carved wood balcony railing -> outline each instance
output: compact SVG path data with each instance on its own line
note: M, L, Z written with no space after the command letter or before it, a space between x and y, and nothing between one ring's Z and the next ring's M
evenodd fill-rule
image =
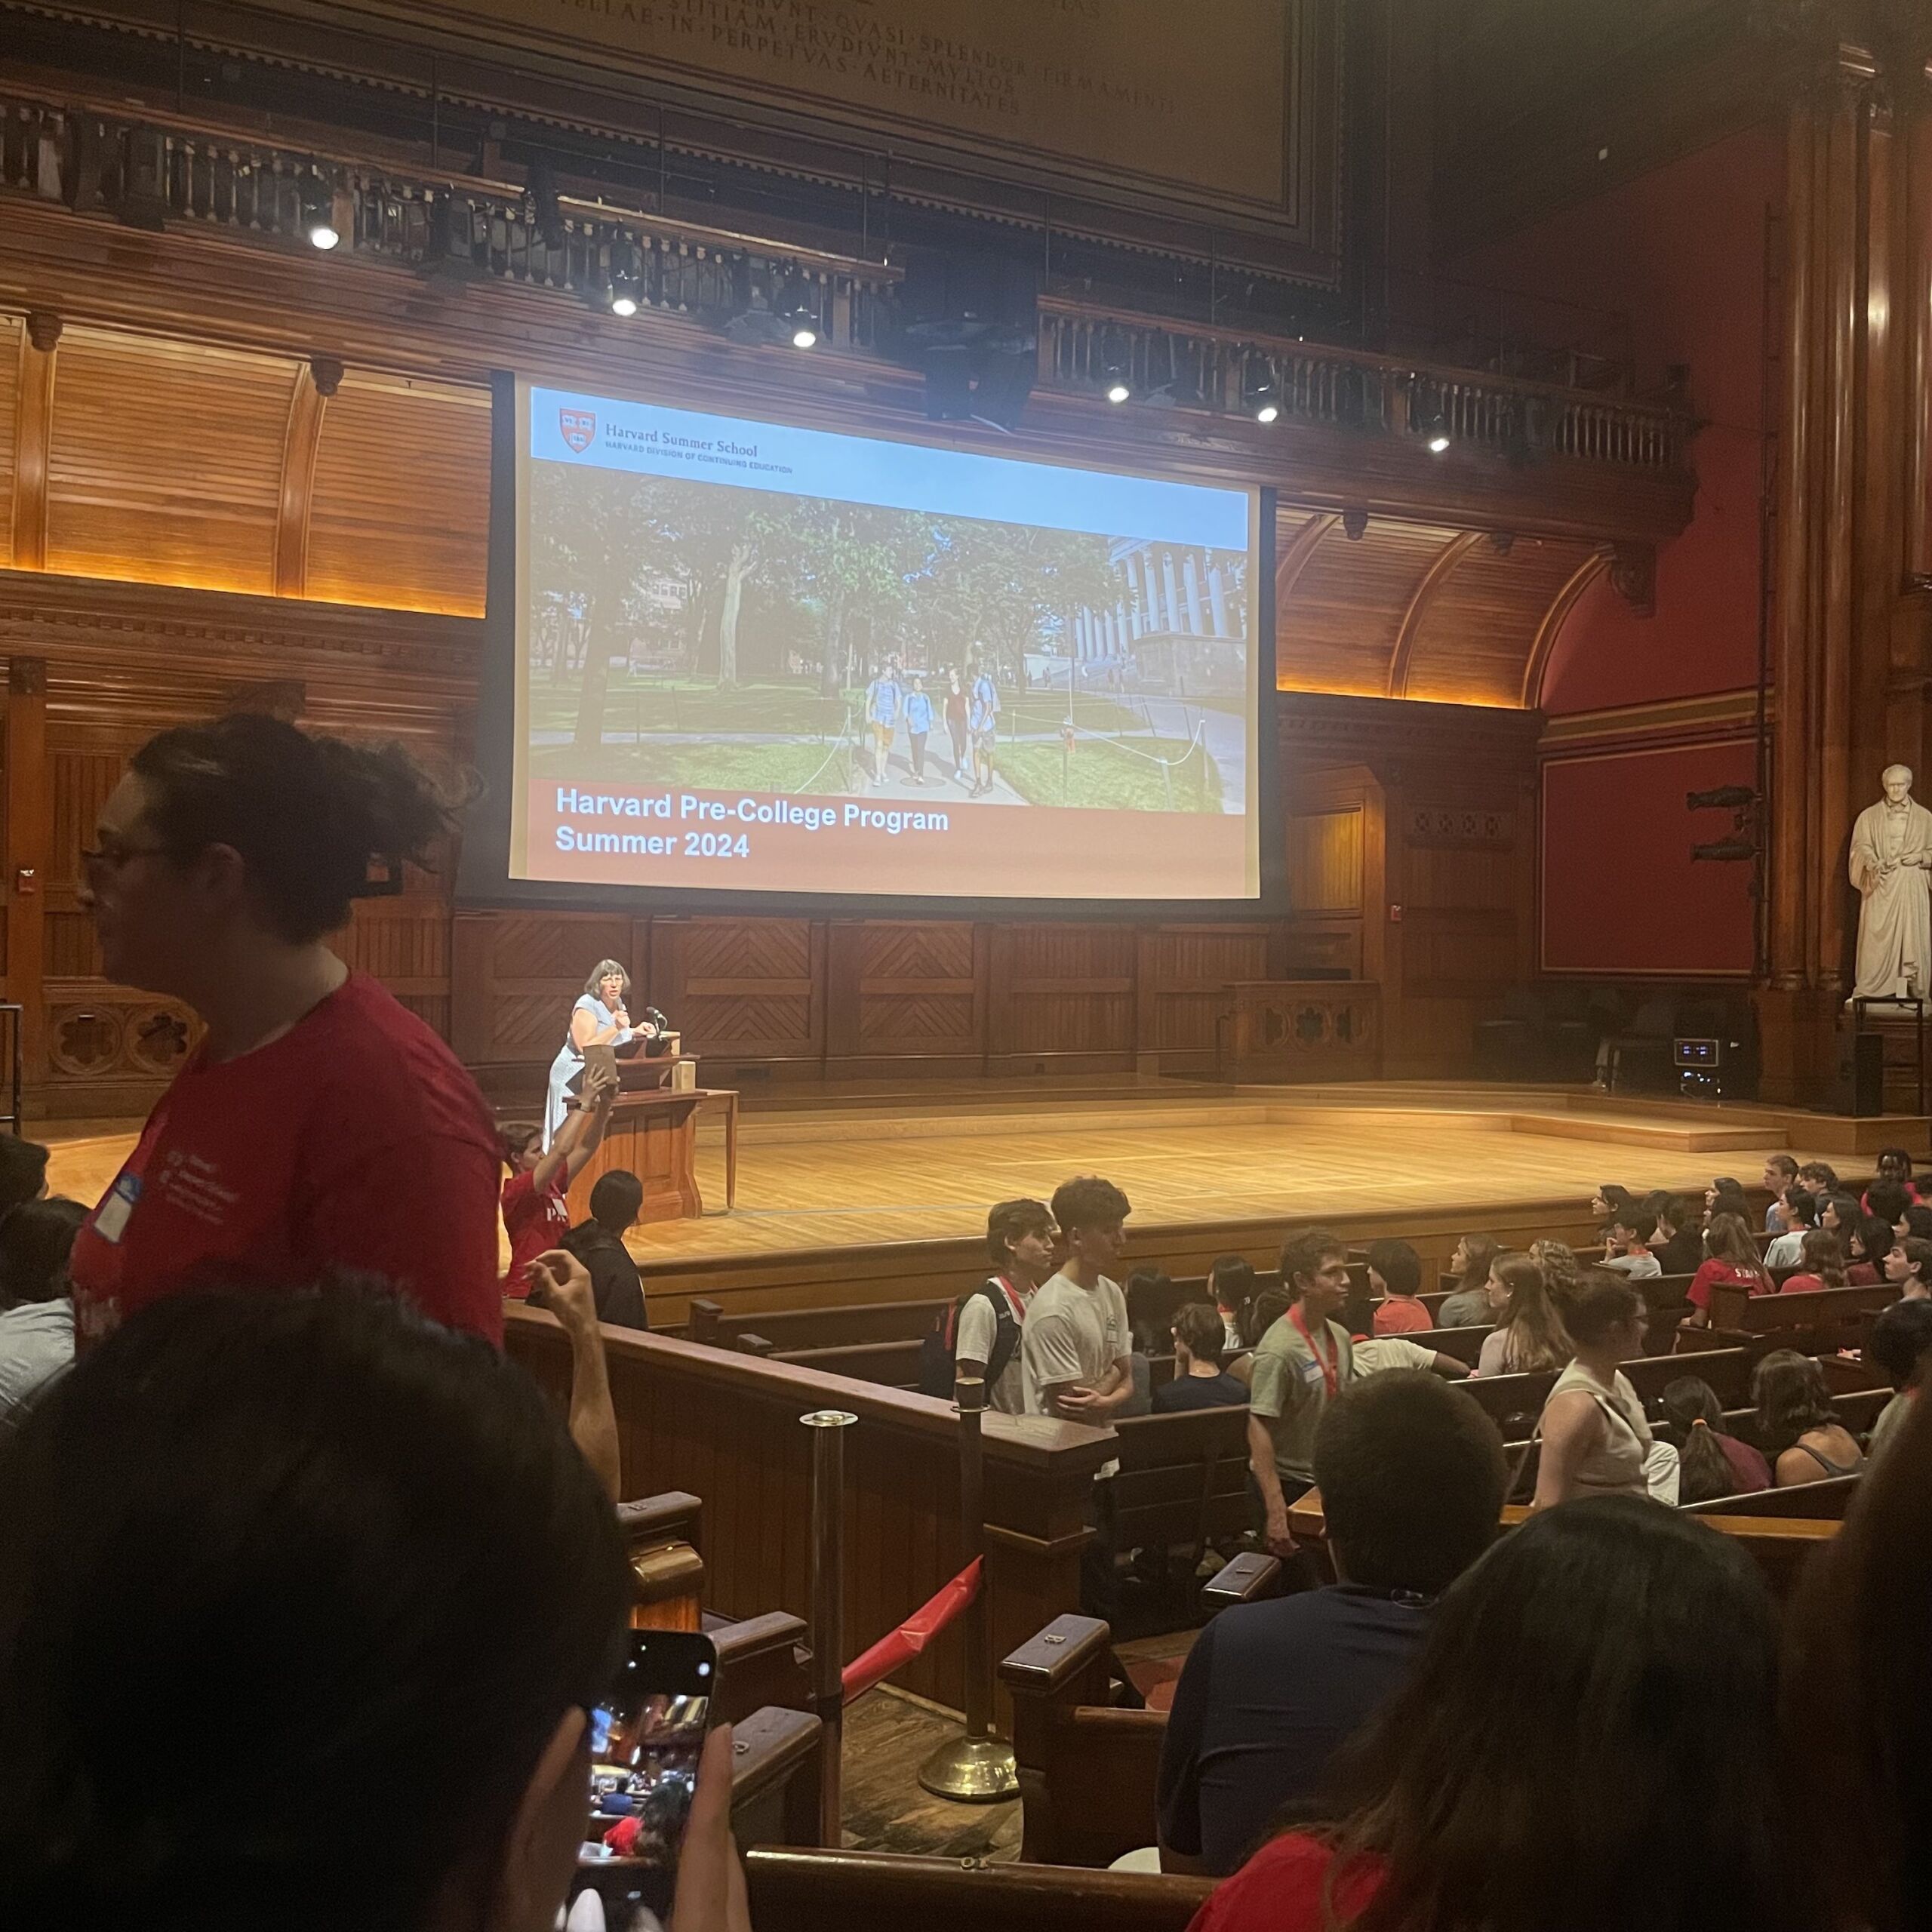
M1520 461L1554 456L1661 471L1681 471L1690 426L1686 418L1665 408L1590 395L1499 375L1441 368L1349 349L1105 310L1050 295L1040 301L1039 384L1051 389L1102 396L1118 382L1141 405L1252 417L1265 399L1281 419L1423 442L1441 438Z

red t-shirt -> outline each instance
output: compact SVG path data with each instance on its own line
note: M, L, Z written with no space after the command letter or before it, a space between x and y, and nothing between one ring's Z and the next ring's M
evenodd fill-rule
M1783 1284L1780 1292L1787 1294L1823 1291L1827 1286L1821 1276L1812 1273L1801 1273L1789 1277Z
M503 1285L503 1294L516 1300L527 1300L529 1293L528 1266L538 1255L560 1247L571 1225L565 1197L568 1186L567 1164L560 1161L549 1186L540 1194L535 1186L534 1170L519 1171L503 1183L501 1195L502 1217L511 1248L511 1263Z
M100 1340L138 1309L174 1292L210 1285L303 1285L334 1268L366 1272L389 1280L432 1318L502 1341L503 1317L497 1274L497 1192L503 1164L492 1115L474 1082L446 1045L373 979L355 974L282 1036L243 1057L211 1065L198 1049L153 1109L133 1153L75 1240L71 1263L79 1346Z
M1700 1310L1709 1311L1712 1286L1715 1282L1746 1286L1754 1296L1770 1292L1769 1278L1727 1260L1712 1257L1700 1265L1686 1293L1688 1301Z
M1720 1433L1716 1438L1731 1469L1737 1494L1766 1491L1772 1486L1771 1472L1767 1459L1758 1449L1727 1434Z
M1305 1834L1288 1832L1268 1841L1237 1872L1221 1882L1198 1909L1187 1932L1328 1932L1331 1926L1345 1926L1367 1906L1380 1883L1383 1867L1380 1859L1364 1855L1337 1877L1331 1900L1324 1900L1324 1887L1334 1854L1330 1845Z
M1378 1336L1430 1331L1435 1324L1426 1308L1416 1299L1391 1295L1377 1304L1374 1312L1373 1332Z

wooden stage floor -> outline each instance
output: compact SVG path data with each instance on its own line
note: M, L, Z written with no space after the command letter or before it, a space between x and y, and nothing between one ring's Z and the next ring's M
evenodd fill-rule
M1604 1097L1586 1090L1390 1083L1230 1091L1174 1081L1124 1081L1066 1088L963 1082L747 1097L741 1126L737 1211L724 1214L721 1128L700 1137L698 1177L708 1210L703 1218L638 1229L630 1244L640 1261L661 1267L981 1235L989 1204L1018 1194L1048 1198L1058 1183L1080 1171L1105 1174L1126 1189L1141 1226L1475 1211L1570 1197L1581 1205L1597 1181L1700 1192L1718 1172L1756 1183L1765 1153L1819 1154L1857 1171L1892 1141L1923 1150L1931 1123L1902 1118L1855 1121L1764 1108ZM91 1202L103 1192L133 1142L132 1122L40 1126L55 1147L49 1178L54 1189Z

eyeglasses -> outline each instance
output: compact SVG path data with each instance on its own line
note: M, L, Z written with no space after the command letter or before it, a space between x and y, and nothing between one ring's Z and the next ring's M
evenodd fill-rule
M106 876L116 875L131 862L144 857L167 855L172 849L165 845L148 845L81 849L79 857L84 872L90 882Z

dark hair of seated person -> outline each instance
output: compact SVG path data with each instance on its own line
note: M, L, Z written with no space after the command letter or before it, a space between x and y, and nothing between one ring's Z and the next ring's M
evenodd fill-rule
M1788 1617L1783 1706L1788 1761L1802 1768L1806 1799L1794 1823L1826 1899L1820 1924L1881 1932L1918 1932L1932 1922L1932 1762L1924 1744L1932 1715L1932 1654L1925 1636L1932 1623L1932 1426L1921 1400L1890 1447L1861 1480L1857 1505L1810 1568Z
M1875 1180L1866 1192L1861 1211L1894 1227L1903 1217L1909 1204L1905 1187L1898 1182L1887 1179Z
M1755 1365L1750 1389L1756 1411L1753 1430L1761 1447L1774 1462L1808 1432L1832 1426L1838 1420L1822 1371L1816 1361L1789 1349L1769 1352Z
M75 1237L91 1211L82 1204L63 1196L23 1202L0 1217L0 1306L54 1300L68 1292L67 1266Z
M1932 1350L1932 1300L1900 1300L1884 1309L1874 1318L1863 1346L1866 1360L1883 1371L1897 1388L1916 1385L1927 1350Z
M1816 1225L1823 1208L1819 1197L1798 1186L1787 1190L1783 1198L1791 1229Z
M1312 1452L1315 1479L1338 1569L1348 1583L1373 1589L1432 1598L1441 1592L1488 1548L1497 1534L1507 1482L1506 1458L1498 1428L1473 1398L1424 1370L1383 1373L1350 1384L1326 1407Z
M1905 1217L1911 1235L1917 1238L1932 1240L1932 1204L1915 1204L1906 1208Z
M1775 1608L1753 1559L1718 1532L1643 1497L1574 1500L1539 1513L1503 1538L1444 1595L1407 1682L1338 1765L1333 1796L1340 1807L1336 1870L1358 1853L1383 1861L1383 1879L1350 1932L1479 1927L1493 1932L1629 1932L1666 1927L1697 1932L1789 1932L1807 1924L1784 1868L1789 1829L1774 1744L1778 1632Z
M1225 1352L1225 1329L1218 1307L1211 1302L1192 1301L1181 1304L1175 1311L1171 1326L1175 1341L1185 1344L1195 1361L1220 1367Z
M1704 1503L1737 1493L1738 1478L1718 1438L1728 1434L1721 1401L1708 1383L1694 1376L1673 1380L1663 1391L1660 1405L1667 1432L1680 1452L1679 1503Z
M1396 1239L1380 1239L1371 1244L1367 1251L1367 1266L1381 1276L1391 1294L1411 1297L1420 1292L1422 1278L1420 1262L1414 1248L1408 1241Z
M1285 1315L1295 1300L1286 1288L1278 1285L1262 1289L1250 1300L1242 1315L1241 1333L1244 1346L1250 1350L1256 1348L1272 1326Z
M588 1202L590 1218L611 1232L620 1235L634 1225L644 1197L643 1183L635 1174L623 1169L614 1169L601 1176L592 1186Z
M478 1339L434 1325L390 1297L346 1286L307 1294L180 1295L144 1310L84 1359L35 1411L0 1462L8 1527L0 1543L0 1924L290 1932L420 1932L432 1925L500 1923L506 1890L554 1875L561 1903L583 1825L573 1795L589 1761L569 1727L606 1692L622 1652L629 1582L614 1511L553 1407L529 1376ZM530 1849L540 1788L542 1857Z
M37 1198L45 1187L50 1152L48 1147L13 1134L0 1134L0 1214L17 1205Z

